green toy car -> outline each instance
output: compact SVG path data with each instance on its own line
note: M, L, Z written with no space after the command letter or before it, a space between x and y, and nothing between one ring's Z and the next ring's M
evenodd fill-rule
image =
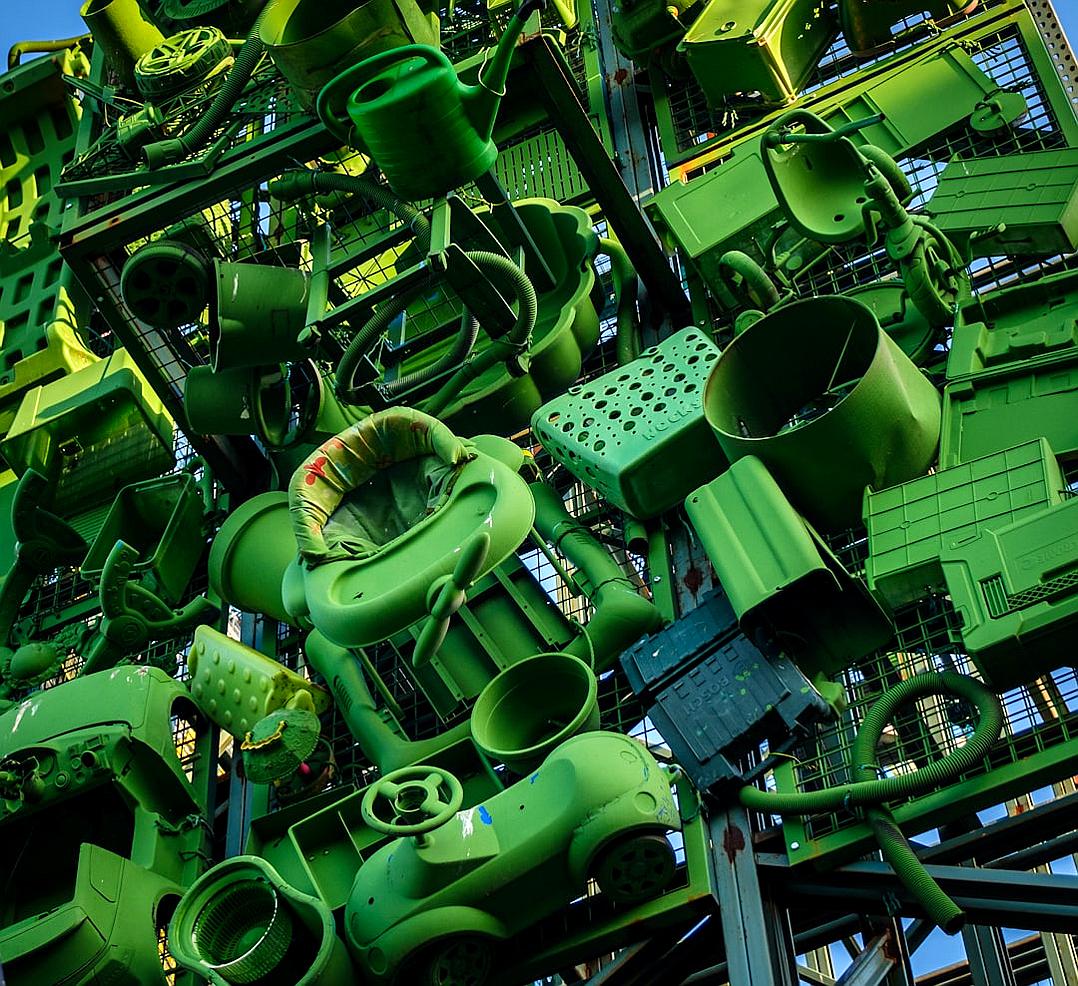
M671 779L641 743L621 734L599 731L577 735L557 747L537 770L484 803L461 812L462 786L447 770L419 765L393 772L369 788L362 805L365 822L376 830L403 836L378 850L360 867L345 911L345 937L372 982L414 986L464 982L477 986L489 981L499 944L552 913L583 892L589 878L594 878L608 899L630 905L658 895L669 883L675 871L674 851L664 834L680 827L680 817L671 795Z
M209 729L197 729L198 717L184 687L158 668L127 667L80 678L35 694L0 716L0 839L6 848L0 855L0 959L9 986L108 984L115 986L165 986L167 981L158 953L158 938L186 886L199 874L208 846L205 794L212 762ZM183 763L178 756L174 728L193 746L193 756Z

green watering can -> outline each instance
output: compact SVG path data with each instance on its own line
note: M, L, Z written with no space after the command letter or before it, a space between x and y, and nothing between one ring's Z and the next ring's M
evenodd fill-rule
M447 56L429 45L409 45L376 54L339 74L320 91L316 110L327 128L346 144L363 146L384 174L394 192L408 201L435 198L475 180L493 166L499 151L491 139L497 110L504 93L513 51L530 15L541 7L544 0L526 0L511 18L490 59L480 68L478 85L462 84Z

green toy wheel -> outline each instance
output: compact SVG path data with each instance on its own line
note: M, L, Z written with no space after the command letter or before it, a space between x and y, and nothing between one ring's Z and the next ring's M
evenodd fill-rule
M459 780L449 771L435 766L413 765L392 772L369 787L361 803L361 813L365 822L376 831L395 836L413 836L428 832L444 824L454 816L463 803L463 789ZM375 809L385 806L392 810L393 819L386 821Z
M171 329L197 320L207 303L210 283L210 266L198 250L176 241L156 241L139 248L126 262L122 271L120 289L125 304L138 319L156 328Z
M232 49L227 39L221 31L212 27L195 27L170 36L139 58L134 68L135 81L140 93L148 99L165 99L193 89L213 75L222 71L232 63Z
M674 850L667 839L659 833L643 833L621 838L602 851L593 869L593 876L605 896L614 902L631 904L653 898L669 885L675 870Z
M494 951L492 942L488 939L474 935L461 935L449 938L437 943L428 950L418 966L418 982L423 986L484 986L488 982L493 965Z

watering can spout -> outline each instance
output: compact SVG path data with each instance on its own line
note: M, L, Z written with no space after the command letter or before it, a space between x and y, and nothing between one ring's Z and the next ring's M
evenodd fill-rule
M471 87L466 103L468 115L474 127L489 141L492 135L498 109L505 92L514 50L531 15L545 6L545 0L525 0L514 13L491 55L481 68L479 74L478 85Z

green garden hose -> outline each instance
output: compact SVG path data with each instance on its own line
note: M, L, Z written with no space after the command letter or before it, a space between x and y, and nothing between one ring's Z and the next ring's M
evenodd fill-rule
M438 376L453 366L465 365L445 386L454 395L459 393L468 368L477 363L487 367L486 353L494 353L493 363L527 350L538 313L537 295L530 279L516 263L498 254L485 251L469 251L464 254L489 278L509 287L520 305L514 325L504 337L495 341L478 360L468 361L478 335L479 322L467 314L451 348L431 365L382 384L383 393L391 398ZM406 308L419 292L431 286L430 278L410 291L396 295L378 308L355 334L341 358L336 371L338 397L345 403L361 403L364 399L362 390L354 385L354 377L362 359L377 339Z
M898 709L912 700L931 694L953 694L970 702L978 709L978 725L965 744L913 773L853 782L817 791L783 793L764 791L750 785L740 790L740 803L750 809L777 814L803 815L863 806L886 860L929 917L951 935L965 922L963 913L926 871L899 830L884 802L923 794L949 782L983 759L999 736L1003 726L1003 710L997 696L978 680L949 671L917 674L884 692L869 708L851 748L852 773L856 777L873 777L878 773L875 750L883 730Z

